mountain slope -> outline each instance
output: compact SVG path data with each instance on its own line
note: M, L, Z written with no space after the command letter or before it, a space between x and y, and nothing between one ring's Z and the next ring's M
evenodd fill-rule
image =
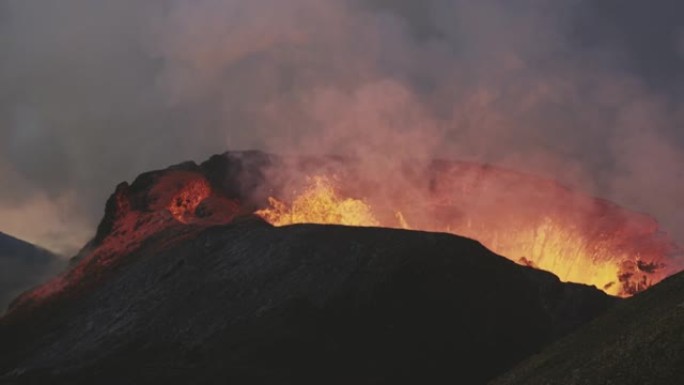
M451 235L386 229L312 225L300 225L275 228L255 218L200 230L191 237L178 237L178 228L163 230L117 261L34 306L18 308L0 321L0 378L8 383L139 384L283 383L370 384L423 383L483 383L556 338L598 315L617 300L591 287L560 283L554 275L518 265L492 253L475 241Z
M44 281L65 266L64 261L53 254L36 246L0 232L0 315L4 312L10 301L23 291Z
M642 385L679 384L684 383L684 273L678 273L646 291L619 304L579 331L533 357L493 383L498 385L521 384L587 384L627 384Z

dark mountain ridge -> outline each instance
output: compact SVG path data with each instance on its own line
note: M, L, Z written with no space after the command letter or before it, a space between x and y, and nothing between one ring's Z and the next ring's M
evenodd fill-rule
M0 321L0 372L7 383L97 383L101 384L212 383L380 383L453 382L482 383L553 340L590 320L617 300L591 287L562 283L551 274L515 264L488 251L477 242L451 235L375 228L305 225L275 228L255 218L207 228L169 247L159 247L160 240L177 234L170 228L97 275L66 288L63 293L34 307L10 314Z
M23 291L43 282L66 266L63 259L48 251L32 244L0 232L0 315L4 312L10 301Z
M540 353L530 358L510 372L492 383L496 385L526 384L590 385L609 384L644 385L679 384L684 383L684 273L677 273L642 293L623 301L575 333L559 341Z

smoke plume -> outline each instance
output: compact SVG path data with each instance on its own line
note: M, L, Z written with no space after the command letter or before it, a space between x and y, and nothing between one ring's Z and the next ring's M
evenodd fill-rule
M42 1L8 0L0 3L0 174L0 229L58 251L71 254L92 234L106 198L119 181L132 179L137 173L189 159L201 160L229 149L260 149L283 154L340 154L361 157L380 174L384 163L401 158L425 159L439 157L491 163L551 177L573 187L655 216L680 243L684 243L684 64L684 28L676 15L684 14L682 2L605 1L497 0L472 1L450 0L402 1L388 0L170 0L93 2L85 0Z

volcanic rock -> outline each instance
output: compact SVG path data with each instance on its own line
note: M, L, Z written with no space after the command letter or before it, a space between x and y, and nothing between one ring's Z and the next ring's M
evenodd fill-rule
M389 229L315 225L298 225L275 228L255 217L246 217L228 224L210 226L182 237L177 227L164 228L113 263L86 275L32 306L18 307L0 320L0 382L12 384L213 384L217 383L304 384L484 383L562 335L594 318L618 300L592 287L560 282L554 275L520 265L494 254L475 241L453 235Z
M492 383L500 385L525 384L592 385L597 384L652 385L684 383L684 273L680 273L666 279L648 290L620 303L577 332L559 341Z

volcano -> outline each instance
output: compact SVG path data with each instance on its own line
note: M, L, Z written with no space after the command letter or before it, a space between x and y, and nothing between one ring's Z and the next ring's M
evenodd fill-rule
M475 239L493 251L518 263L552 272L563 281L593 285L609 294L625 297L638 293L681 269L682 251L660 228L654 219L646 215L629 211L607 201L576 192L552 181L513 171L480 164L437 160L426 162L407 161L382 167L355 159L336 157L284 157L252 151L220 154L199 165L189 162L141 175L130 185L122 182L107 202L105 215L94 238L75 258L79 263L65 275L19 299L18 306L61 290L71 282L77 281L90 270L110 264L120 256L135 250L141 243L163 230L172 229L188 237L206 227L228 223L236 217L255 213L277 226L298 223L334 224L398 228L451 233Z
M599 315L620 299L607 294L628 297L649 288L676 270L679 250L649 217L573 191L554 182L507 170L461 162L404 162L379 171L358 160L338 157L281 157L254 151L216 155L200 165L189 162L140 175L132 184L121 183L108 201L95 237L73 258L71 268L51 281L19 296L0 323L0 373L11 383L213 383L231 380L241 383L405 383L451 381L479 384L500 374L519 361Z

